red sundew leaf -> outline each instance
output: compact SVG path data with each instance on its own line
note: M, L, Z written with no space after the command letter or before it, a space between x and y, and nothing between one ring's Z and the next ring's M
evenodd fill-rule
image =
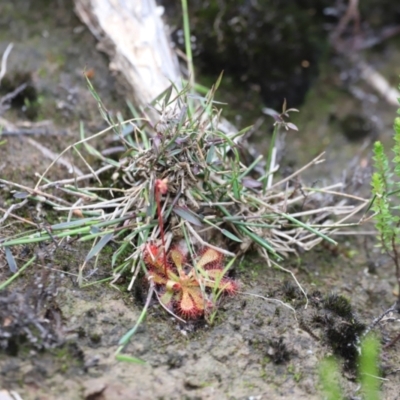
M223 255L223 254L216 250L208 247L207 247L202 250L202 252L200 258L195 266L199 269L222 269Z
M175 265L178 269L182 268L183 265L185 261L185 256L183 252L177 247L175 247L169 251L169 257L171 258Z
M228 278L223 278L225 279L222 279L219 285L219 288L229 295L233 295L237 293L239 288L239 286L237 282Z
M165 268L169 267L168 262L166 266L165 263L163 255L163 249L160 247L153 244L147 244L144 253L143 259L147 267L151 269L156 268L157 270L161 270L164 272Z
M195 319L201 316L204 312L204 303L205 301L199 288L186 288L186 291L184 288L182 291L181 297L178 304L178 310L182 317L186 319Z

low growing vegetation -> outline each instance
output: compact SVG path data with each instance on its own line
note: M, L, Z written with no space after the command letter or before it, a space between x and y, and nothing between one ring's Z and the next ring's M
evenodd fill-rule
M70 248L75 243L85 243L90 247L84 259L80 261L74 277L81 288L91 285L109 284L124 292L132 292L135 286L144 289L143 309L134 326L119 340L116 355L117 360L140 363L139 359L123 354L124 349L143 321L153 300L183 326L200 319L212 324L223 300L239 294L246 283L231 274L236 261L255 250L268 266L289 273L293 279L283 291L295 307L277 300L295 312L312 302L314 313L307 323L298 320L302 328L330 349L334 357L343 358L343 370L358 375L361 396L366 400L379 399L379 362L380 344L370 333L388 313L400 311L400 219L395 201L400 191L400 117L395 120L393 169L381 143L374 145L374 173L372 177L372 200L364 199L345 192L344 183L307 185L300 181L301 173L323 162L323 153L286 177L282 175L277 164L277 140L282 130L296 135L297 128L290 120L290 113L298 110L286 109L286 101L280 113L270 110L274 123L268 152L246 162L246 128L238 132L225 129L215 96L223 75L202 98L193 91L194 77L178 86L173 84L147 108L138 110L131 106L132 119L112 118L88 79L89 88L108 127L89 138L82 123L79 141L66 148L58 157L70 152L77 155L82 171L71 178L55 180L50 177L58 158L40 175L34 188L1 178L0 183L9 189L12 203L0 222L13 218L28 222L22 213L17 215L11 213L31 203L51 211L53 221L29 222L34 228L29 231L13 233L1 238L0 249L12 275L0 285L3 320L14 318L0 326L0 347L12 354L17 345L11 337L11 328L20 337L34 343L37 350L55 348L60 340L58 331L48 322L51 315L56 322L62 317L51 303L56 292L54 281L47 289L41 286L29 296L18 291L10 293L9 289L40 256L36 251L22 266L17 264L16 249L26 246L32 250L43 243L47 251L55 253L60 247ZM310 250L323 241L337 245L330 235L358 225L354 217L368 205L374 213L380 248L394 263L397 283L397 302L367 327L353 311L350 300L335 293L326 295L316 290L308 294L291 271L283 267L284 260L293 255ZM320 365L320 382L327 399L345 399L339 380L339 362L333 358L325 358ZM271 360L277 364L284 364L290 357L285 343L281 337L271 342ZM96 268L105 253L110 261L106 278L95 280L87 270ZM114 134L118 151L113 154L109 148L96 148L91 141ZM48 300L45 318L36 305ZM400 337L399 333L386 347L393 345ZM321 337L313 333L312 328L320 329ZM24 323L20 323L17 315L23 315ZM118 280L121 276L126 278L122 285Z

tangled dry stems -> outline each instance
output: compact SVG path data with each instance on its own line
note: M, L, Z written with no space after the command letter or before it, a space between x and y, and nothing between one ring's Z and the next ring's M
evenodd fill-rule
M230 135L222 133L218 128L219 112L214 106L212 90L207 97L193 102L187 92L182 92L170 101L171 91L154 106L160 116L156 124L138 119L116 123L92 137L84 138L66 150L73 149L84 159L78 146L83 144L90 153L99 156L102 165L96 171L85 161L90 172L87 176L95 177L100 183L97 187L89 186L83 177L50 182L43 174L35 189L24 188L30 197L49 203L57 210L68 212L64 222L51 226L54 239L80 234L80 240L93 240L93 247L80 271L91 258L98 255L103 247L111 240L120 244L112 259L113 273L122 271L130 265L136 276L146 243L160 243L160 225L157 221L154 187L157 179L167 183L167 194L160 200L168 245L182 239L190 246L207 246L231 256L246 252L249 248L256 247L269 264L301 249L308 250L328 237L329 233L339 230L353 216L367 204L367 200L343 193L343 184L321 187L309 187L300 183L300 174L323 161L321 155L288 177L274 183L270 175L277 176L276 165L270 165L263 176L255 172L255 165L263 161L261 156L249 166L242 164L240 154L244 150L239 138L245 131ZM113 128L126 150L118 161L103 156L88 143L92 138L104 135ZM58 189L77 199L69 202L54 194ZM49 236L42 230L36 234L44 240ZM10 245L16 242L11 240L2 245ZM267 179L269 183L267 187L262 183ZM127 257L125 251L130 247Z

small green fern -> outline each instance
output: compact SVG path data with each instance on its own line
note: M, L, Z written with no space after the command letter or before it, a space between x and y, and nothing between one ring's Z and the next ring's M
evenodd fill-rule
M390 256L395 265L398 290L398 298L397 303L400 310L400 256L398 252L400 243L400 218L398 214L399 206L393 202L399 199L400 187L400 117L396 117L394 123L394 144L393 148L394 156L393 161L394 167L392 168L383 146L381 142L377 141L374 146L373 153L374 167L375 171L372 176L371 180L373 199L371 205L371 209L375 212L374 216L378 233L378 239L382 252Z
M375 213L376 227L379 233L378 239L380 245L385 253L392 247L393 239L396 239L398 217L394 216L389 196L392 191L393 187L392 173L390 172L389 161L385 153L382 143L378 141L374 146L374 156L373 158L375 171L372 176L372 192L374 196L374 200L371 207Z

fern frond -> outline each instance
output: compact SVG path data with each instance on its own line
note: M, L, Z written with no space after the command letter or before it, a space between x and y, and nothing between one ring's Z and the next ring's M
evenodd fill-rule
M395 174L400 178L400 117L396 117L394 121L394 130L395 132L394 137L394 141L395 143L393 147L394 157L393 161L395 166L394 169ZM396 184L397 188L399 188L400 187L399 183Z
M376 223L376 227L379 233L378 239L383 250L387 251L386 250L391 247L392 241L395 234L395 218L391 213L390 204L388 198L384 189L385 187L382 177L378 172L375 172L372 177L371 184L372 182L372 191L375 197L374 203L372 205L372 210L376 213L375 217Z
M397 223L399 219L398 217L392 214L392 208L390 203L389 194L393 186L393 182L391 178L392 174L389 167L389 161L385 153L382 143L378 141L374 145L374 156L373 158L375 171L371 179L372 191L375 199L372 205L372 209L375 213L376 227L379 233L379 237L378 238L383 251L386 251L392 248L393 240L397 238ZM399 142L398 149L400 158L400 140Z

